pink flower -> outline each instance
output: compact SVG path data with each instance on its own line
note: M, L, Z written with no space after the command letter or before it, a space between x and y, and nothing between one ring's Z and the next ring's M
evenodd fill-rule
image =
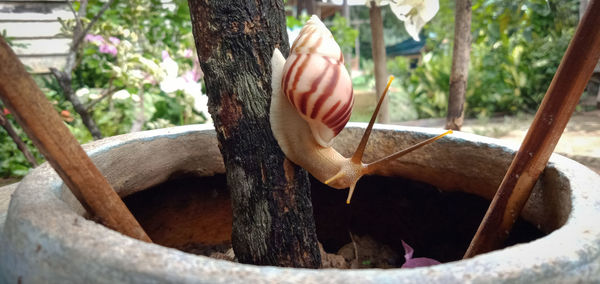
M103 44L105 43L104 39L101 35L87 34L84 39L89 42L91 42L97 45Z
M105 39L100 35L88 34L85 36L85 40L99 46L99 52L101 53L110 54L114 56L116 56L118 51L116 46L120 43L119 39L115 37L109 37L109 42L105 41Z
M183 54L183 55L185 58L189 58L193 56L193 51L190 49L186 49Z
M113 45L117 46L115 45L119 45L120 41L120 39L111 36L110 38L109 36L109 40Z
M435 265L439 264L441 263L436 260L432 259L423 257L415 258L413 258L414 249L402 240L402 244L405 251L405 258L406 262L400 267L403 268L410 268L423 267Z
M182 75L183 80L186 82L195 82L194 78L195 76L195 72L191 71L188 71Z
M188 71L182 76L185 81L188 82L196 82L200 80L203 76L204 75L199 65L199 62L196 60L194 60L194 64L193 69Z
M170 59L170 56L167 50L163 50L161 54L162 56L162 60L165 61L166 59Z
M197 56L194 60L194 65L192 70L195 73L194 80L197 81L204 77L203 76L204 74L201 68Z
M112 54L110 55L116 56L117 54L117 48L113 45L107 44L103 44L99 46L99 52L107 54Z

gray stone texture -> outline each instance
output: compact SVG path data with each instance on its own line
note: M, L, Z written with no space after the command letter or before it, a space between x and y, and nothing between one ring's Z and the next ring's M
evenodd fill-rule
M11 197L12 193L16 190L18 183L14 183L12 184L0 187L0 237L2 234L2 230L4 223L6 219L7 212Z
M4 225L0 230L0 282L17 283L297 283L565 283L600 281L600 177L582 165L558 155L553 155L522 214L524 218L550 234L540 239L478 256L471 259L447 263L431 267L411 269L319 270L252 266L188 254L177 250L135 240L86 219L85 212L48 164L44 164L25 177L13 194ZM186 172L206 176L224 172L214 130L205 126L185 126L112 137L86 145L85 149L122 197L165 181L172 175ZM392 176L403 176L426 181L447 190L462 190L490 199L511 162L515 149L505 146L498 140L456 132L439 141L402 158L377 174ZM366 160L372 160L442 132L438 130L385 125L376 127L366 152ZM334 147L347 157L355 148L366 125L351 123L339 136ZM0 228L2 216L7 211L0 206Z

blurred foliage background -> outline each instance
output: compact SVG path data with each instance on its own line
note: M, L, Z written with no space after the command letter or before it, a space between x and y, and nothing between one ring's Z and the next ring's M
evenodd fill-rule
M520 112L531 113L535 112L549 85L578 23L579 1L534 0L530 1L508 1L474 0L472 4L472 35L471 58L466 99L466 117L488 117L496 115L513 115ZM410 60L405 57L388 58L387 64L388 72L397 77L391 93L390 115L393 121L397 121L446 116L452 56L454 1L440 1L440 10L430 23L425 26L426 44L416 68L410 68ZM365 72L363 76L354 79L354 89L372 89L374 82L370 58L370 31L367 25L360 30L361 67ZM387 46L409 38L402 27L391 23L398 22L387 6L382 12L384 18L385 38ZM356 7L356 14L366 14L368 20L368 10ZM394 30L396 37L387 36Z
M137 127L142 130L197 123L212 123L208 114L202 81L202 73L197 62L187 1L176 0L166 4L159 0L136 0L132 1L115 1L90 30L77 54L77 62L73 74L72 88L91 114L105 137L126 133ZM471 58L466 103L466 117L486 117L535 112L553 76L578 22L579 0L541 0L523 1L473 0ZM391 91L390 115L393 122L445 116L449 86L453 35L454 1L440 1L440 11L424 28L426 43L416 64L406 57L388 57L387 66L389 73L397 77ZM368 8L361 6L351 6L351 20L359 23L350 25L345 18L338 15L324 20L336 38L345 54L360 55L357 66L359 71L352 70L353 82L356 92L373 92L374 83ZM36 76L37 81L80 143L90 142L92 138L55 79L49 75ZM26 174L30 167L5 131L0 131L0 177L20 177ZM402 23L396 18L388 7L382 7L386 46L398 43L409 38ZM87 23L96 15L105 1L89 1L86 17L81 20ZM308 17L289 17L290 36L301 27ZM12 115L7 113L9 119L40 162L42 158L16 124ZM357 109L351 120L366 121L370 115L371 109ZM63 32L68 36L72 31L74 22L63 21ZM79 2L74 2L74 9L79 10Z

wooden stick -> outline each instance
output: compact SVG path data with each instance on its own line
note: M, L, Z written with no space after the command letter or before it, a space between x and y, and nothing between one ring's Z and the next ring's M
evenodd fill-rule
M499 248L504 242L527 200L536 181L543 170L578 102L600 56L600 0L592 0L584 16L581 21L545 96L528 132L521 146L507 172L481 224L464 257L467 258Z
M108 227L134 238L149 242L150 239L108 182L96 167L62 121L55 110L3 38L0 35L0 97L30 138L85 208L93 215L99 218L101 223Z

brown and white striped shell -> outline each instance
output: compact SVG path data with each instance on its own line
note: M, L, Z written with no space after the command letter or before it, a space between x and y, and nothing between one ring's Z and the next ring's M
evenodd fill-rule
M312 16L303 28L292 46L290 55L287 59L283 69L282 84L282 89L289 101L308 124L314 137L318 144L324 147L330 146L334 137L343 129L350 117L354 100L351 79L344 65L343 55L339 46L335 41L331 33L320 20L317 16Z

